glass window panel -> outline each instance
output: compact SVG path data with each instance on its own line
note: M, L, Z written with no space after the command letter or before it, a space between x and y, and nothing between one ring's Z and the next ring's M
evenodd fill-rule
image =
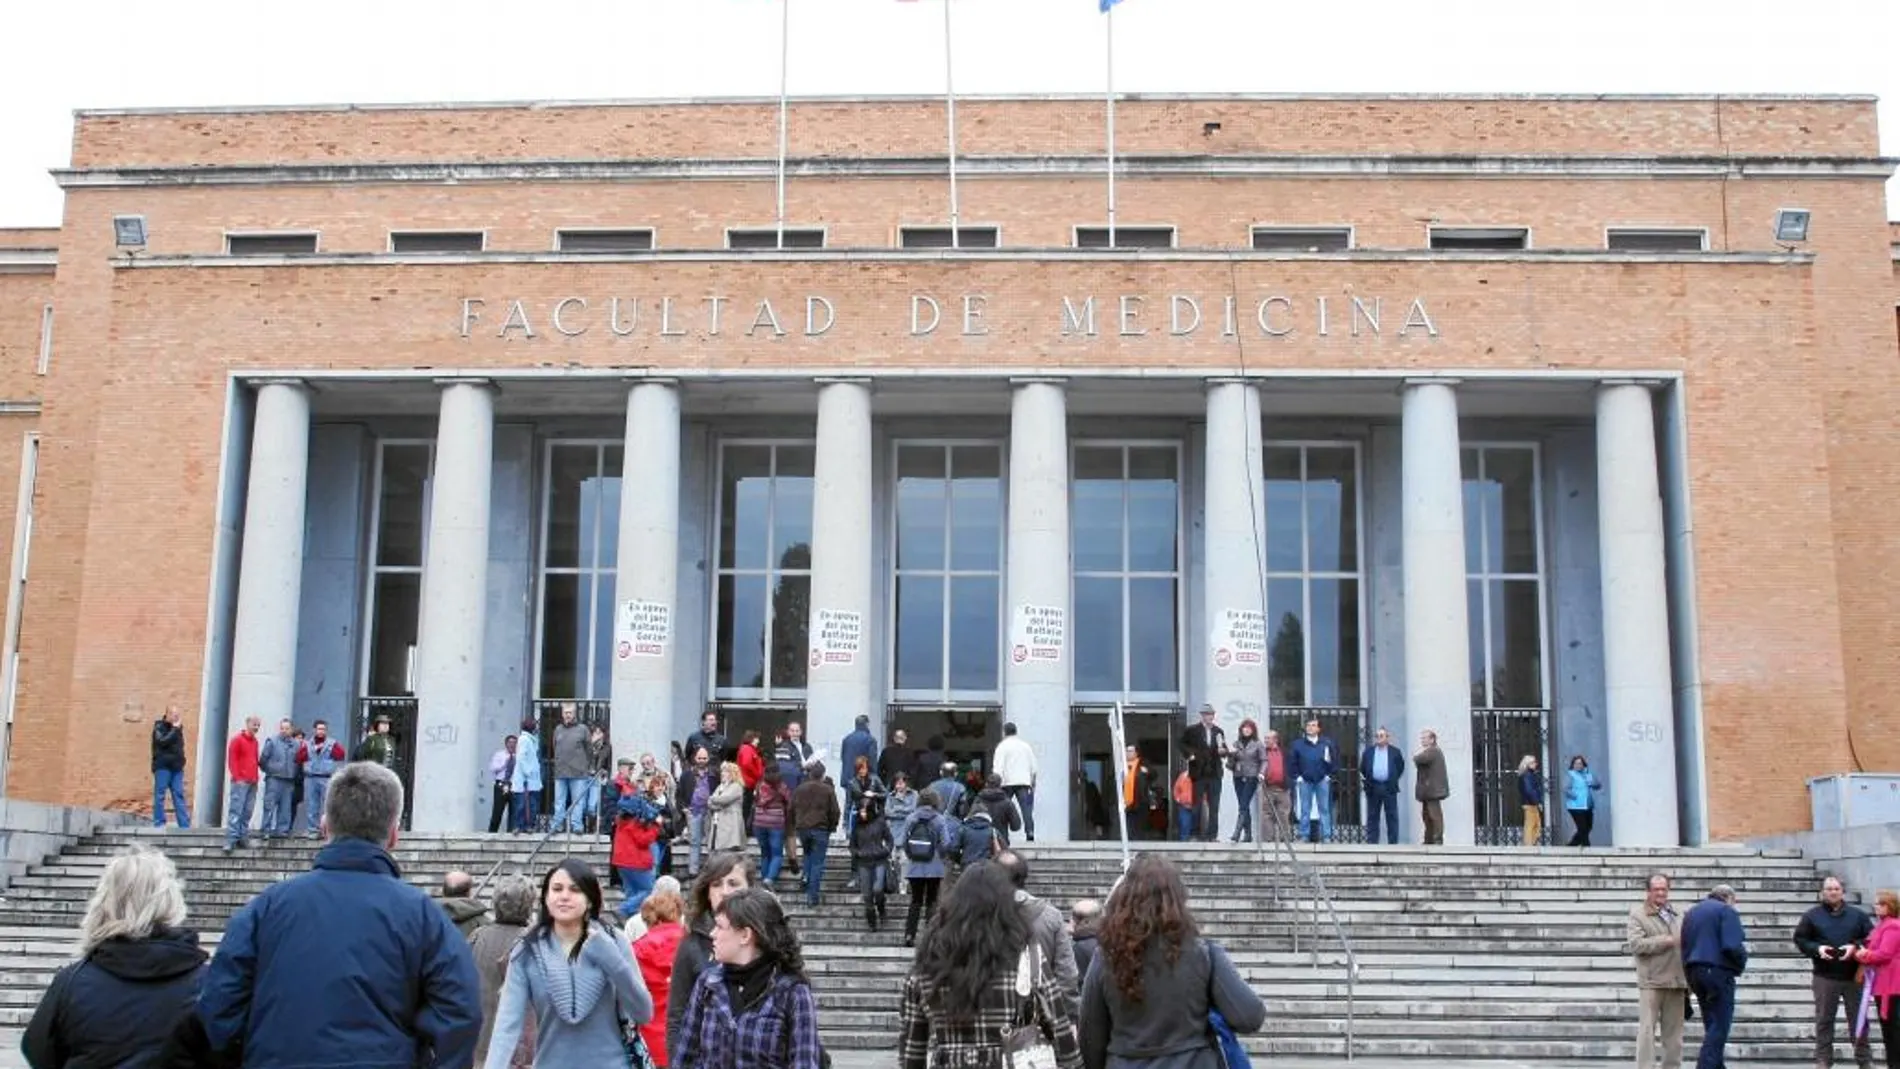
M797 446L777 448L778 465L774 481L774 503L772 545L773 567L800 569L810 568L813 513L813 451L810 447Z
M1350 448L1312 448L1307 451L1307 466L1305 490L1310 570L1317 572L1357 572L1357 526L1356 451Z
M729 446L724 450L722 462L722 501L719 567L756 569L767 567L768 521L772 451L769 446Z
M1074 569L1079 572L1118 571L1123 567L1124 488L1121 450L1114 448L1084 448L1076 450L1072 512Z
M775 692L787 688L803 688L807 681L808 630L810 603L810 577L806 575L782 575L777 579L772 600L772 645L771 686Z
M1000 571L1002 562L1003 485L1001 475L1001 449L994 447L957 447L953 454L950 508L953 528L950 563L951 569L963 571Z
M1314 706L1357 706L1360 702L1358 581L1354 579L1312 579L1310 588L1311 620L1307 644L1309 650L1312 685L1309 701Z
M600 514L597 539L593 556L594 567L601 569L613 569L617 560L622 478L621 449L616 446L603 451L602 473L597 479Z
M1542 650L1538 582L1533 579L1492 581L1491 594L1492 634L1492 685L1496 706L1509 708L1541 708L1543 704L1542 679Z
M593 632L589 645L591 652L591 688L585 697L600 700L610 700L613 663L615 575L611 570L597 574L595 582L596 594L593 616Z
M1520 448L1488 450L1485 458L1487 478L1497 486L1497 536L1490 550L1501 572L1512 574L1534 574L1538 571L1535 519L1536 503L1535 450Z
M964 576L951 580L951 591L949 687L954 690L994 692L999 689L998 656L1001 639L1000 578Z
M1129 571L1170 572L1177 569L1178 514L1177 509L1178 488L1172 450L1130 450L1131 477L1128 486L1129 541Z
M1297 447L1270 447L1265 450L1265 509L1269 571L1296 572L1303 570L1301 464L1301 450Z
M761 688L765 686L764 669L764 628L767 613L766 602L767 578L758 575L736 576L726 575L718 579L719 626L716 642L716 665L715 686L723 688Z
M1071 619L1075 654L1074 689L1079 692L1121 692L1123 681L1122 581L1117 578L1093 578L1079 577L1074 580L1074 605Z
M1461 475L1463 495L1463 524L1467 575L1483 572L1483 494L1479 483L1480 451L1476 449L1463 449L1460 453Z
M898 528L897 567L901 570L927 569L940 570L945 566L946 538L944 451L936 446L923 449L907 449L900 451L900 472L897 489L897 524ZM922 454L931 463L917 463L906 458L905 454Z
M937 445L913 444L900 446L898 452L898 478L941 479L947 477L948 451L945 447Z
M1135 692L1170 692L1177 690L1178 668L1177 645L1178 625L1176 579L1139 578L1129 580L1129 690Z
M944 578L934 576L903 576L898 579L896 615L896 687L903 690L939 690L943 685L944 608Z
M1485 637L1483 583L1479 580L1467 580L1467 593L1468 647L1468 668L1471 687L1471 703L1474 708L1490 708L1491 704L1485 682Z
M382 479L376 564L381 566L404 567L421 567L423 554L425 498L429 473L429 446L425 444L386 445L382 451Z
M413 695L413 658L418 636L421 576L415 573L387 573L376 575L374 616L371 622L372 635L369 696L398 697Z
M586 491L586 484L597 474L598 450L595 446L555 445L550 447L547 527L545 545L545 565L554 568L590 567L584 558L591 556L594 511L598 505Z
M549 574L543 576L543 606L541 668L537 696L543 698L570 698L579 696L580 674L585 664L585 645L590 608L579 577L571 574Z
M1267 621L1269 638L1268 660L1270 703L1277 706L1298 706L1306 704L1305 666L1304 583L1300 578L1282 578L1269 580Z

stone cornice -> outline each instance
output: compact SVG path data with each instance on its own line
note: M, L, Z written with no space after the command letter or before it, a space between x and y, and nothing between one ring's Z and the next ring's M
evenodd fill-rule
M57 252L53 249L25 248L0 248L0 273L14 274L27 273L53 273L57 266Z

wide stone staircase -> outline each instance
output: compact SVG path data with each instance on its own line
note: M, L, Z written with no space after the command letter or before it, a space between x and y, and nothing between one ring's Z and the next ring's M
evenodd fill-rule
M1270 1009L1268 1028L1247 1043L1257 1055L1327 1059L1345 1057L1350 1010L1354 1054L1368 1059L1631 1061L1637 998L1632 965L1621 949L1625 915L1652 870L1672 875L1678 907L1685 909L1717 882L1736 886L1754 957L1742 984L1729 1057L1746 1062L1804 1062L1812 1060L1808 967L1792 948L1789 934L1817 888L1816 868L1796 854L1717 848L1671 851L1301 846L1296 860L1254 847L1140 844L1181 864L1204 932L1226 946ZM301 841L223 855L217 832L108 831L82 841L17 880L0 905L0 1066L19 1065L18 1038L53 971L68 959L88 896L109 856L133 841L165 849L186 879L194 923L212 938L232 913L267 884L307 870L315 844ZM814 910L782 884L813 974L827 1046L839 1051L888 1049L895 1040L898 994L912 954L901 945L902 896L892 898L892 924L870 934L836 864L822 905ZM403 839L396 856L408 880L433 888L448 869L514 871L527 860L535 840L508 836L416 836ZM1058 904L1106 894L1120 870L1120 853L1104 846L1030 844L1031 891ZM605 841L573 839L571 851L599 867L606 862ZM558 837L534 860L535 875L571 848ZM1700 1022L1689 1023L1688 1043L1700 1040ZM1837 1060L1852 1064L1844 1043Z

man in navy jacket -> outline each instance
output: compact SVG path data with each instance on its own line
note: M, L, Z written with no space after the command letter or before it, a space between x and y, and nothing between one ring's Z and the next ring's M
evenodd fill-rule
M346 1060L354 1069L469 1069L482 1022L478 977L467 941L427 893L404 882L388 852L396 843L404 792L394 773L378 764L357 762L346 766L331 782L322 824L329 841L316 855L313 871L267 888L232 918L203 982L197 1005L211 1046L230 1064L277 1069L333 1066Z
M1400 785L1406 766L1405 760L1399 748L1391 744L1389 731L1382 726L1376 730L1375 742L1363 751L1359 764L1366 804L1365 825L1365 842L1375 845L1379 840L1381 818L1383 814L1388 845L1398 843L1398 800Z
M1725 1047L1733 1020L1735 991L1738 978L1746 968L1748 952L1740 916L1734 907L1736 893L1729 885L1717 885L1702 902L1693 907L1683 918L1680 941L1688 982L1698 1001L1704 1020L1704 1036L1697 1060L1697 1069L1725 1069Z
M1306 722L1304 735L1294 743L1290 751L1288 771L1295 788L1294 826L1313 842L1330 841L1333 836L1331 777L1338 764L1338 751L1332 740L1322 734L1319 719L1311 718ZM1314 809L1319 813L1315 822Z

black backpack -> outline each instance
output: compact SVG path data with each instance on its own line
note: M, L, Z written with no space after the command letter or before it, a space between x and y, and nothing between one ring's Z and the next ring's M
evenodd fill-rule
M938 816L933 816L923 821L912 821L908 830L904 848L907 858L913 862L927 863L936 859L939 849Z

